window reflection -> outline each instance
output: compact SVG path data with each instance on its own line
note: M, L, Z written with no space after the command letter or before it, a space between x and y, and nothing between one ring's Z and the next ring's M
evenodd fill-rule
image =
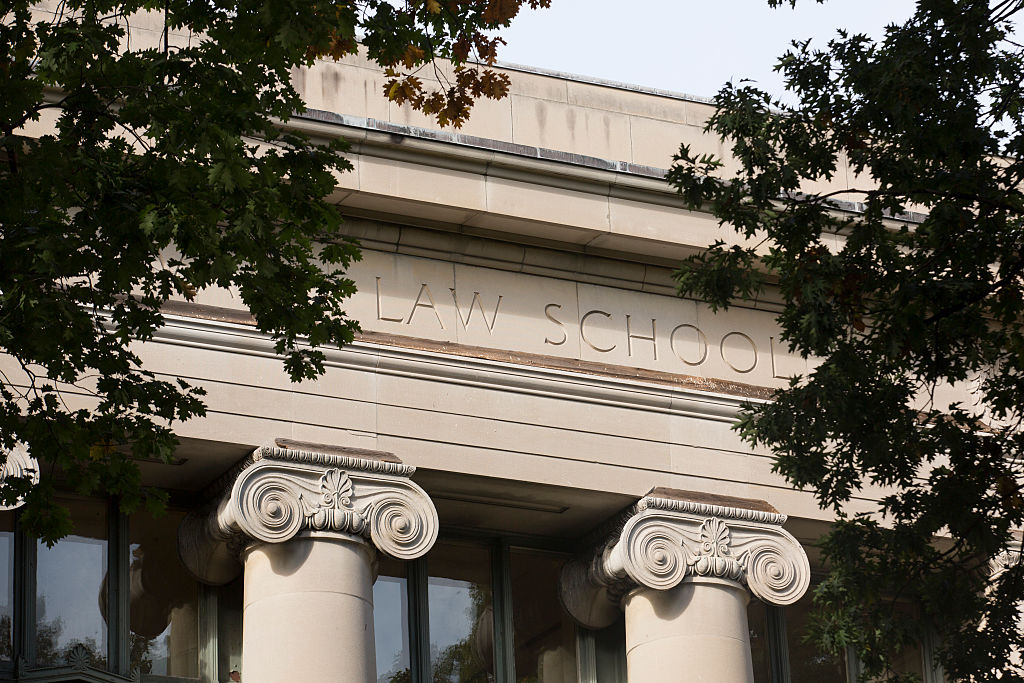
M557 594L559 575L564 558L547 553L513 549L510 553L510 576L513 612L516 677L518 683L575 683L577 679L576 658L576 636L575 627L562 608Z
M130 520L130 557L129 582L131 646L130 653L130 670L152 675L198 678L198 585L181 564L177 552L177 528L184 514L170 511L157 520L147 513L135 514Z
M381 557L378 572L378 577L373 587L374 619L377 683L407 683L411 681L408 621L408 586L405 564L385 557Z
M13 660L13 633L12 629L13 609L14 545L14 513L10 511L1 511L0 516L0 573L0 607L0 661L9 662Z
M93 666L103 669L106 665L107 645L106 625L100 605L105 599L105 582L108 555L106 503L100 501L64 500L71 512L75 532L50 547L41 542L37 546L35 646L37 665L42 666L62 666L69 650L80 643L90 652Z
M899 673L905 674L909 673L916 674L920 680L924 680L925 667L923 651L919 643L924 636L923 631L916 627L922 624L920 616L911 605L904 603L896 606L895 610L901 623L905 625L911 625L909 634L914 640L910 642L893 658L893 670Z
M895 659L893 666L894 670L901 673L913 673L923 680L924 674L923 654L920 646L915 643L904 648Z
M620 615L615 623L603 629L594 631L595 659L597 683L627 683L627 667L625 645L625 623L624 616Z
M218 650L218 682L241 681L242 621L242 609L244 582L241 576L234 581L218 588L217 642Z
M807 628L809 617L813 609L813 590L809 590L805 596L795 604L785 607L786 631L792 683L817 683L821 681L846 681L845 658L822 653L815 644L806 641Z
M428 599L431 675L431 683L484 683L494 680L494 631L492 597L490 581L491 564L488 549L458 544L438 544L428 557Z

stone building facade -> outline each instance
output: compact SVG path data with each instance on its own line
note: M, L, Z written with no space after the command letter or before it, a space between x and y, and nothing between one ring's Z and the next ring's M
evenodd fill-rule
M173 493L169 516L121 518L106 502L70 498L77 532L49 549L18 534L14 511L4 513L0 565L7 568L6 633L0 627L0 677L39 680L247 681L341 681L347 683L596 683L844 681L857 673L854 659L822 657L800 638L820 564L813 544L830 522L808 493L792 490L771 469L770 455L743 444L731 427L743 401L759 401L809 364L780 345L771 297L715 314L702 303L675 297L671 271L679 259L728 234L710 215L687 211L661 178L680 142L721 154L720 143L701 132L711 107L701 99L509 66L513 92L502 102L480 102L464 129L449 132L381 97L383 78L374 65L353 58L295 73L310 110L289 124L313 135L348 139L354 171L340 177L336 198L365 254L349 271L360 288L347 310L364 328L353 345L327 351L327 374L317 382L291 385L266 339L228 291L168 306L168 326L139 351L150 370L205 386L210 415L181 426L182 447L174 464L143 464L146 481ZM923 649L906 653L906 667L937 683L925 637ZM867 509L877 492L867 491L853 505Z

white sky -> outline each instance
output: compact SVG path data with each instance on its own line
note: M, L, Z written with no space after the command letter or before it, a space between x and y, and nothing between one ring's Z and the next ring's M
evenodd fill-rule
M913 13L914 0L830 0L822 5L812 0L799 0L795 10L786 6L773 10L762 0L552 0L552 8L536 11L524 10L502 34L509 43L498 52L503 61L709 97L730 79L750 78L774 94L782 94L782 79L771 69L792 40L812 38L823 47L839 27L880 38L885 24L903 21Z

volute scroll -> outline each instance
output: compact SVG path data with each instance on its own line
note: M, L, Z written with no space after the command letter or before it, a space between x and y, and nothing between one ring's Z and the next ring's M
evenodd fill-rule
M191 513L179 530L179 547L184 564L203 582L222 584L242 571L236 556L250 543L282 543L304 532L362 537L386 555L407 561L424 555L436 541L439 526L436 510L426 492L408 478L415 470L391 457L377 459L366 457L367 451L356 451L357 455L325 453L269 447L259 449L235 471L217 498L217 506L201 513Z

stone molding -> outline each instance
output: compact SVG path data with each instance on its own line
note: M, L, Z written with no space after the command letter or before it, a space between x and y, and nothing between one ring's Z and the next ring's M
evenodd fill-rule
M587 628L603 628L617 620L621 600L630 591L637 588L668 590L688 579L701 578L733 582L744 586L759 599L775 605L792 604L805 594L810 582L810 568L805 552L798 541L780 526L787 519L783 514L765 509L726 506L668 496L671 490L657 489L634 505L614 526L612 531L593 551L566 564L562 572L560 587L563 604L575 619Z
M642 377L598 374L568 367L549 367L537 364L523 364L522 359L506 361L450 353L434 348L422 349L357 340L338 349L325 349L327 367L385 372L398 377L427 378L465 386L499 387L503 390L527 395L548 396L554 391L583 403L642 409L651 412L697 418L730 424L734 423L744 404L763 402L752 385L743 385L751 391L735 391L720 381L695 379L692 385L662 382ZM166 324L155 337L158 342L183 343L196 348L263 357L274 358L273 342L269 335L239 323L168 314Z
M184 564L202 582L219 585L230 581L241 572L240 553L251 543L283 543L301 533L330 534L366 539L382 553L405 561L424 555L435 542L439 528L436 510L428 495L408 477L416 470L386 453L373 458L373 452L361 450L329 453L263 446L229 473L216 502L204 510L191 512L179 527L179 549Z

